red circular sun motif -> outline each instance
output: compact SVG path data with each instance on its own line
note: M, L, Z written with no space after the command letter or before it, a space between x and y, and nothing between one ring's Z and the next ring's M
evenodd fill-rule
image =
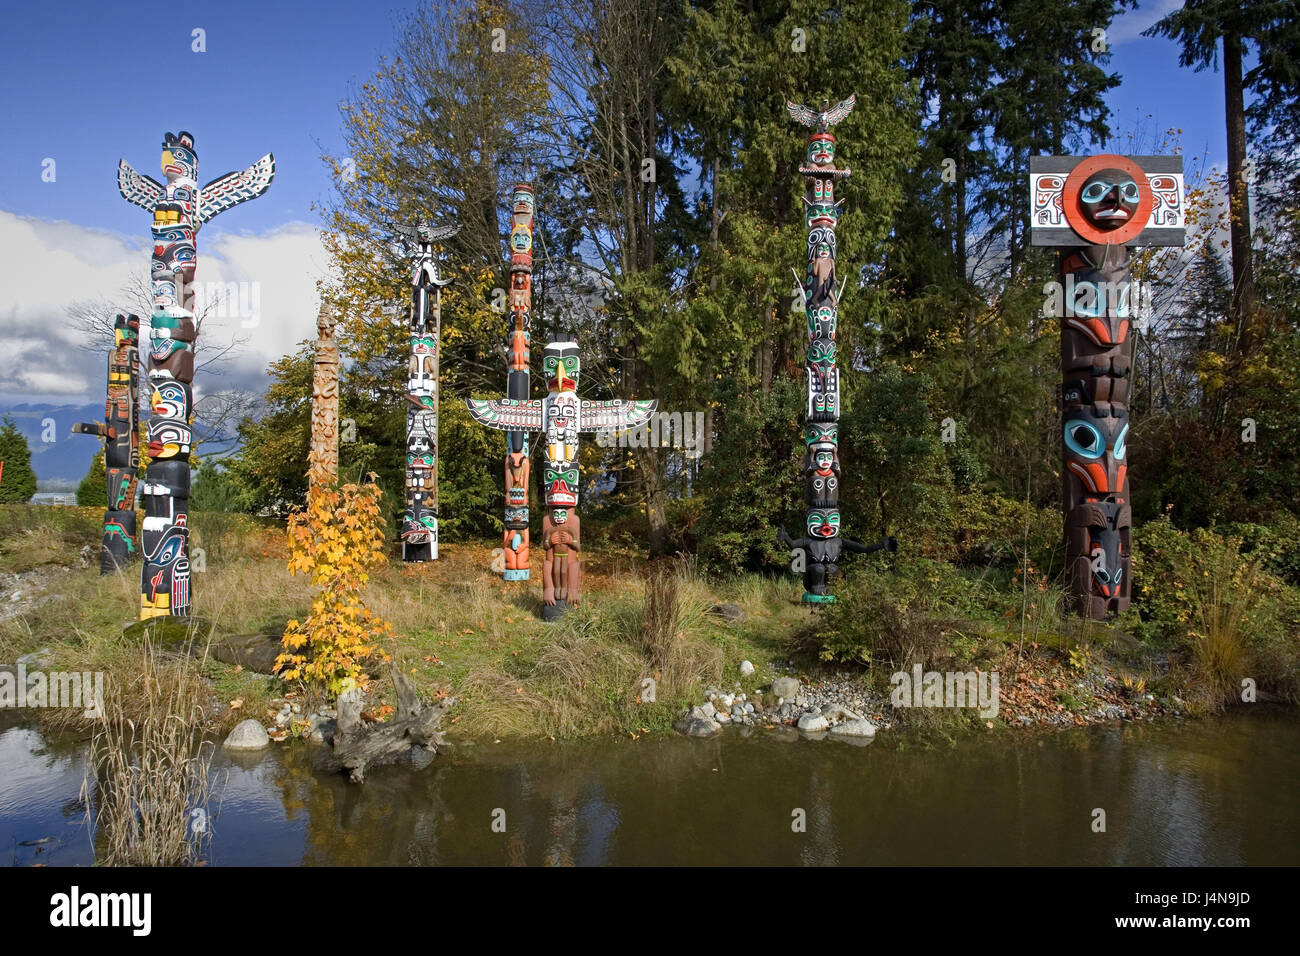
M1091 243L1117 245L1128 242L1136 238L1146 226L1154 205L1154 199L1147 176L1141 167L1126 157L1115 154L1100 154L1083 159L1068 175L1062 193L1062 206L1068 223L1074 232ZM1139 203L1131 221L1116 229L1110 230L1099 229L1088 221L1080 205L1080 197L1083 185L1093 174L1107 168L1113 168L1129 173L1138 186L1140 195Z

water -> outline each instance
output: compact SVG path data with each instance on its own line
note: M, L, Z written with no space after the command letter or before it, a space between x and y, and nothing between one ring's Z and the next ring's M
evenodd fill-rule
M218 756L214 769L224 783L220 803L212 806L212 865L455 864L624 864L745 865L917 864L1220 865L1300 864L1300 811L1293 784L1300 776L1300 714L1261 709L1210 720L1087 729L1040 736L971 739L950 750L922 752L879 742L866 746L730 732L705 743L678 738L577 745L488 743L460 748L423 771L389 768L373 771L363 787L315 774L306 748L273 750L256 757ZM28 728L0 724L0 853L6 865L87 864L92 858L80 792L85 750L75 739L46 740ZM1095 807L1106 812L1106 833L1092 832ZM806 822L805 832L792 831L799 810ZM504 812L505 833L492 830Z

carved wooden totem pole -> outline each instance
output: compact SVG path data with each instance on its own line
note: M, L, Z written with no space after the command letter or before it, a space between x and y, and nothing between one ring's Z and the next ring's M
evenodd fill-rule
M311 435L308 478L310 487L335 485L338 478L339 403L338 386L339 349L335 337L336 324L328 306L322 304L318 316L318 338L316 343L313 376Z
M634 401L616 400L592 401L579 399L576 391L580 374L579 348L575 342L551 342L544 347L543 368L549 391L546 399L465 400L472 416L482 425L508 432L515 431L544 432L546 459L543 484L546 511L542 525L542 544L545 550L543 573L543 618L551 621L580 600L580 522L576 512L580 481L578 459L579 434L583 432L637 427L649 421L657 406L657 400Z
M138 340L139 316L118 314L114 323L115 348L109 354L104 423L79 423L72 426L72 432L99 436L104 439L107 492L107 503L101 552L101 575L126 567L135 557L137 471L139 463L138 435L139 423Z
M1099 620L1128 608L1131 599L1130 540L1132 519L1126 454L1133 350L1132 331L1142 297L1130 277L1129 260L1132 246L1183 246L1185 215L1181 156L1046 156L1030 158L1031 244L1059 246L1060 286L1048 290L1059 304L1062 368L1063 501L1068 591L1076 612Z
M507 396L517 400L528 399L530 392L530 346L532 251L535 198L532 187L527 184L516 184L513 189L510 272L511 277ZM506 433L504 532L503 545L504 563L503 576L505 580L528 580L530 576L530 481L531 467L528 431L511 431Z
M422 562L438 559L438 422L441 290L453 280L441 277L432 244L456 235L460 226L447 226L433 229L422 223L415 230L418 247L412 274L412 306L410 318L410 355L408 371L407 397L406 508L403 516L401 533L403 561Z
M528 433L545 432L546 465L543 485L546 510L542 523L543 565L543 619L554 620L580 600L580 524L576 511L579 487L578 434L609 428L632 428L650 420L658 401L580 400L576 393L581 368L578 347L574 342L551 342L544 347L543 368L549 391L546 399L528 399L528 359L532 226L536 203L530 186L515 185L512 204L511 261L512 275L510 361L507 398L483 400L465 399L472 417L484 426L507 432L506 487L506 570L524 571L507 579L528 580ZM523 512L511 511L522 503Z
M836 289L836 227L841 200L834 199L835 182L848 177L851 171L834 167L835 138L829 129L850 114L856 102L853 95L830 108L824 102L822 112L787 101L787 110L794 121L810 128L806 164L798 171L806 178L805 219L808 232L806 273L800 284L804 298L809 343L806 358L806 454L802 469L805 480L806 536L792 540L784 528L778 528L778 539L798 552L797 560L802 560L805 591L801 600L810 605L835 601L828 588L837 572L841 549L864 554L880 549L897 550L893 537L870 546L840 536L839 491L841 472L838 456L838 424L840 412L840 392L835 339L842 282Z
M164 137L161 165L166 185L135 171L125 160L119 161L118 186L124 199L153 212L151 268L153 307L150 323L149 375L151 416L148 427L149 464L142 488L146 514L141 535L143 557L141 618L188 615L191 601L187 511L190 483L189 455L192 442L194 348L199 329L194 316L196 255L195 236L202 224L240 203L260 196L270 186L275 170L273 156L268 153L246 170L227 173L199 189L197 185L197 157L192 134L184 131Z

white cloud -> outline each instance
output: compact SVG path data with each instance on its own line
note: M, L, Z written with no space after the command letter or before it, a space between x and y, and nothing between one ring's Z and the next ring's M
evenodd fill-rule
M48 221L0 211L0 289L4 290L0 322L0 406L29 402L102 402L108 340L99 353L82 351L67 314L68 306L79 300L123 301L123 290L148 272L149 258L148 216L141 212L141 236L130 236L62 221ZM316 226L296 221L261 235L221 232L212 225L198 233L198 283L235 284L245 309L214 314L204 323L203 338L226 343L234 336L246 342L220 379L196 376L196 391L218 387L265 388L265 367L304 339L314 338L319 301L315 282L326 274L327 263Z
M1183 6L1183 0L1156 0L1144 4L1136 10L1124 10L1114 18L1107 32L1108 45L1118 45L1143 38L1142 33L1169 14Z

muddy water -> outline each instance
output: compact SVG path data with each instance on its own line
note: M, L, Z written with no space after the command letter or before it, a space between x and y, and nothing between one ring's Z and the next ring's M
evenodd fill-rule
M221 800L211 806L212 865L447 864L663 864L708 865L947 864L1220 865L1300 864L1300 715L1259 709L1211 720L1087 729L1036 737L973 738L949 750L922 752L881 742L865 746L729 732L714 740L621 741L582 745L489 743L463 746L422 771L393 768L374 771L363 787L315 774L306 748L280 749L237 761L220 754L215 765ZM10 720L0 732L0 859L7 865L88 864L93 856L80 792L85 748L75 739L47 740ZM1097 808L1105 811L1105 833L1092 831Z

